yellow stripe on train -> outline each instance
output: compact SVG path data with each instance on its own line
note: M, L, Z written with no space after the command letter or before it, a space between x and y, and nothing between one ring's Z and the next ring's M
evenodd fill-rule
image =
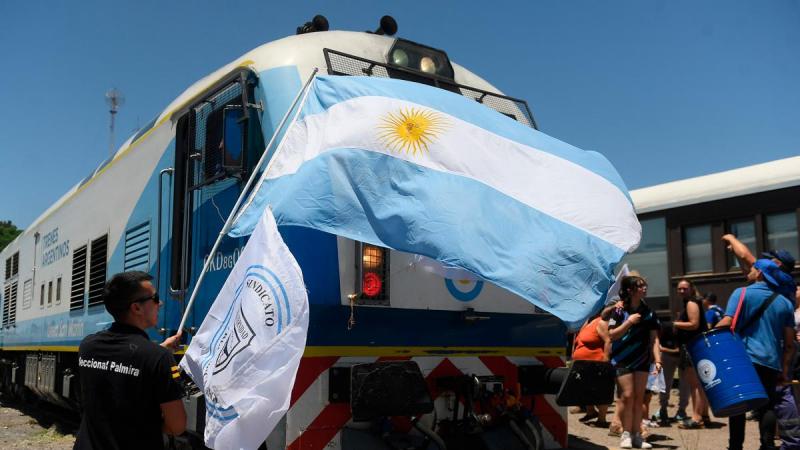
M7 351L32 351L55 352L78 352L79 346L0 346L0 350Z
M487 347L405 346L307 346L304 352L304 357L337 356L413 357L426 356L450 357L489 356L530 356L535 357L550 356L561 357L565 356L565 349L561 347ZM9 351L75 352L79 351L77 346L2 346L0 350ZM175 353L182 354L183 350Z

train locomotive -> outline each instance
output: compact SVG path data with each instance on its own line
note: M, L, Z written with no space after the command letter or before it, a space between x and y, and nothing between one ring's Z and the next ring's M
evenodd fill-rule
M209 269L187 323L188 336L198 328L246 242L246 238L225 238L215 255L208 254L238 196L270 140L304 82L315 69L332 75L389 77L427 84L461 94L531 127L537 126L526 102L506 96L484 79L451 61L445 51L394 36L397 25L386 16L376 32L329 31L326 18L320 16L296 29L298 34L261 45L193 84L38 218L0 254L4 267L0 340L0 388L11 395L34 396L78 410L77 349L82 337L107 327L113 321L101 302L104 283L115 273L130 270L148 271L163 301L158 328L149 332L155 341L174 334L204 264L210 256ZM448 277L431 269L423 257L366 244L305 228L283 226L278 229L304 272L312 311L307 344L294 387L289 412L267 440L267 448L316 449L444 448L499 449L565 447L568 442L565 405L597 395L598 386L583 386L575 369L565 371L565 324L521 298L480 279ZM201 393L190 389L186 399L190 436L202 436L205 411Z

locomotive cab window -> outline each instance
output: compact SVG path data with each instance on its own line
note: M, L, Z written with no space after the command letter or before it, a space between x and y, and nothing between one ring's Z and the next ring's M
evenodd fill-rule
M192 255L191 232L197 193L214 195L211 191L221 186L225 188L237 182L244 184L263 153L265 145L260 121L262 106L255 98L257 79L251 72L240 70L230 74L209 90L202 99L187 108L177 121L175 168L174 177L172 234L175 238L170 259L170 287L177 295L181 295L190 279Z
M260 106L252 102L255 80L251 78L231 82L192 108L193 116L193 151L189 156L195 163L193 185L198 187L231 177L243 178L248 168L256 163L264 146L263 138L258 117Z
M245 130L243 124L244 116L243 109L235 106L228 106L223 111L222 146L222 165L225 170L241 170L243 166L244 141Z

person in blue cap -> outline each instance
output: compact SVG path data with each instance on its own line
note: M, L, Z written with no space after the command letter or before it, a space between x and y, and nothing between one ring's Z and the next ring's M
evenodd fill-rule
M781 450L800 450L800 417L792 388L787 385L780 385L776 388L779 399L775 409L778 419L782 440ZM777 289L785 297L790 300L795 299L799 296L796 283L791 275L795 267L796 262L791 253L785 250L771 250L763 253L762 257L772 260L782 271L789 275L788 277L780 276L782 283ZM748 247L731 234L727 234L722 237L728 249L732 251L745 275L749 272L756 259ZM795 308L797 309L798 300L795 300ZM797 313L795 313L795 321L797 322Z
M797 263L791 253L785 250L770 250L762 253L762 257L771 260L784 272L791 276L781 278L783 284L777 288L783 296L789 299L794 299L796 288L796 284L791 275ZM728 248L736 257L745 276L750 272L751 266L755 263L756 259L750 250L745 244L738 240L736 236L732 234L726 234L722 238Z
M779 398L777 388L778 384L789 379L795 336L794 303L780 293L781 287L792 281L791 276L784 272L772 259L759 259L752 264L747 275L747 280L753 283L748 286L736 289L729 298L724 318L717 324L716 328L730 328L742 339L747 353L769 398L769 402L759 412L761 450L775 449L774 442L777 419L775 411L775 405ZM729 450L742 450L745 433L745 414L729 417Z

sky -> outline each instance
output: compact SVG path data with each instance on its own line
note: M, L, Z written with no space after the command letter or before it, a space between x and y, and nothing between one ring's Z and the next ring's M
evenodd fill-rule
M800 154L800 1L676 0L584 1L555 0L505 1L259 1L160 0L114 1L83 0L79 1L0 1L0 217L24 228L109 155L109 116L104 93L114 86L126 99L117 116L116 147L152 119L190 84L261 44L294 34L296 27L320 13L327 17L333 30L374 31L382 14L393 15L399 24L397 36L445 50L453 61L476 73L508 95L526 100L542 131L584 149L599 151L613 163L630 189L741 167Z

